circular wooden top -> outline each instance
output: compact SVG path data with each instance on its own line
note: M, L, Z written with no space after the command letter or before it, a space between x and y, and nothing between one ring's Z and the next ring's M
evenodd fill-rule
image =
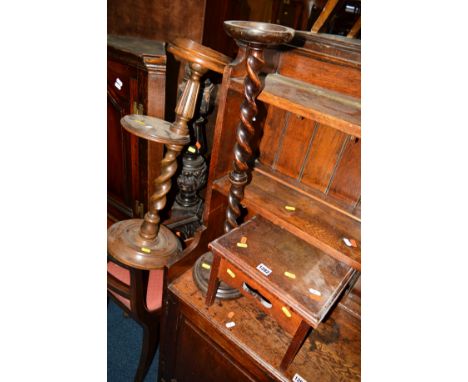
M222 74L225 66L231 62L231 59L227 56L221 53L200 44L192 40L184 38L176 38L168 45L168 51L181 59L191 62L197 63L206 68Z
M269 45L278 45L289 42L293 38L295 33L294 29L280 25L262 22L248 21L233 20L229 21L224 21L224 28L228 35L237 40L243 41L248 44Z
M142 115L132 114L124 116L121 120L121 123L124 128L132 134L150 141L166 144L173 144L184 145L189 143L190 139L188 135L184 136L178 135L170 130L172 124L164 120L158 118Z
M162 268L168 264L171 259L182 251L181 245L178 239L167 227L160 225L158 236L154 241L146 241L140 237L139 232L143 219L131 219L117 222L108 229L107 248L109 255L120 262L134 268L149 270Z

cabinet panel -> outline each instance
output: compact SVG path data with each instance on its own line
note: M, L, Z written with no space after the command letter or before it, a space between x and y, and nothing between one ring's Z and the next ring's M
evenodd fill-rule
M126 149L126 144L123 131L117 128L121 117L126 112L115 101L115 100L108 95L107 110L107 188L109 196L119 203L125 205L129 203L129 197L128 190L125 186L127 182L127 167L125 155Z
M119 219L133 217L133 207L135 196L134 189L132 189L132 181L135 176L135 170L132 166L134 154L132 148L132 138L128 132L121 126L120 120L123 116L132 112L132 105L136 95L136 70L130 67L126 66L114 61L108 60L107 89L107 169L108 203L111 215Z
M151 193L152 180L159 174L157 170L163 153L162 145L155 144L151 145L146 141L130 134L121 126L120 119L124 116L131 113L142 113L164 119L165 85L165 73L166 59L163 42L120 36L108 36L107 85L107 155L108 215L118 220L134 217L141 217L147 206L148 197Z
M203 334L189 321L182 317L178 337L175 367L176 378L177 382L192 382L196 381L213 382L217 382L221 381L226 382L251 382L255 381L230 360L228 355ZM194 349L196 349L196 357L194 354Z

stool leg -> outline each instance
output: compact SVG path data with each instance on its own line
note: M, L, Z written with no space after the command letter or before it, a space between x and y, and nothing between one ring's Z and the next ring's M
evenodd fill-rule
M285 371L292 362L297 353L300 349L306 338L310 328L312 328L305 321L301 321L301 323L298 328L281 362L280 366L280 370Z
M218 254L214 253L213 261L211 267L210 277L207 289L207 293L205 302L207 306L211 306L213 304L216 294L220 282L218 278L218 274L220 263L221 258Z
M143 325L143 343L138 368L135 377L134 382L143 382L146 375L153 359L159 342L159 324L157 325Z

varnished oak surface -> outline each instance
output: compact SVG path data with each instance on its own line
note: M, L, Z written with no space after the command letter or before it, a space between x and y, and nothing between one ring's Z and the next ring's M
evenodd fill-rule
M209 308L205 307L204 298L193 282L191 272L189 270L169 286L170 291L176 295L190 310L188 318L197 322L200 330L207 331L207 335L214 340L220 335L226 338L232 346L223 349L236 361L247 357L260 368L273 376L275 381L291 381L296 372L309 382L360 381L360 321L343 309L337 308L317 329L312 331L290 366L285 372L279 371L279 365L293 337L288 334L270 317L257 308L254 303L243 297L230 301L216 302ZM232 329L227 329L225 324L231 320L236 324ZM233 318L227 318L230 312L234 313ZM265 377L261 380L272 380Z
M147 270L154 269L160 269L171 264L176 259L180 257L182 250L181 244L173 232L163 225L160 226L159 234L157 240L151 241L145 241L138 235L143 219L129 219L115 223L108 229L107 244L108 254L121 263L137 269Z
M183 145L188 143L190 139L188 135L179 135L171 131L172 124L164 120L158 118L142 115L132 114L124 116L121 120L121 123L124 128L131 133L137 136L150 141L166 144L178 144Z
M262 289L270 292L281 300L283 305L287 305L310 325L316 328L340 294L347 285L356 271L349 266L331 257L285 230L273 224L260 216L256 216L242 225L210 243L211 249L236 266L249 277L247 282L253 281ZM260 264L264 264L272 271L267 277L255 268ZM321 298L317 300L310 297L309 287L321 292ZM237 247L243 236L247 238L247 248ZM285 271L295 275L294 279L285 276ZM265 310L273 312L276 307ZM279 315L283 318L283 314L279 311Z
M360 271L361 264L360 235L361 237L360 223L354 219L285 185L259 172L254 170L252 174L252 179L245 189L245 197L242 203L250 210L251 209L264 217L335 258ZM226 176L213 182L213 187L225 195L229 193L230 182ZM357 248L347 247L343 241L343 237L356 240ZM296 211L288 211L285 207L286 205L295 207Z
M181 59L191 62L195 62L209 69L222 74L225 66L231 62L230 58L214 50L200 44L192 40L184 38L176 38L169 44L168 51L174 54Z
M126 52L139 57L148 56L165 56L165 43L161 41L151 40L147 39L137 38L127 36L107 35L107 45L111 47L120 51Z
M268 74L265 79L265 88L259 96L259 100L304 117L321 123L357 137L361 137L361 104L360 99L346 95L277 74ZM231 78L231 84L232 88L240 92L243 90L243 82L241 78Z
M251 45L261 45L265 46L270 45L277 45L289 42L293 37L295 32L294 29L281 25L255 21L230 20L224 22L224 28L227 34L236 40Z
M307 164L302 181L300 181L282 173L282 172L275 170L268 166L256 161L255 166L255 171L272 179L272 181L280 183L291 188L295 191L315 200L347 216L356 221L361 222L361 213L360 208L352 206L337 198L332 195L321 192L304 183L308 168L311 167L311 161ZM328 147L323 147L326 145L320 145L321 150L328 154ZM317 166L326 167L326 162L322 160L317 164ZM285 157L287 151L290 151L289 147L286 147ZM325 142L330 146L334 149L330 142ZM317 159L318 155L316 154L314 159ZM290 162L294 159L290 156ZM335 132L335 130L331 129L329 131Z

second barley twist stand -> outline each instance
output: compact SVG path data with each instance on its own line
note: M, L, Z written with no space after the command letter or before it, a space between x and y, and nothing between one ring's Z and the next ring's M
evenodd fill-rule
M238 226L237 220L241 213L240 207L244 194L244 189L247 183L250 170L249 162L252 157L252 147L251 140L255 133L254 124L258 109L256 99L264 88L259 76L261 70L264 65L264 49L290 41L294 35L293 29L278 25L265 23L242 21L226 21L224 24L226 32L235 39L237 44L247 46L247 55L246 66L247 74L244 80L244 100L241 106L240 122L237 128L237 141L234 148L234 155L233 170L229 175L231 186L228 198L228 205L224 227L225 234Z
M167 152L161 162L161 174L155 181L155 191L150 200L149 210L143 219L133 219L117 222L108 229L108 252L111 257L124 264L139 269L157 269L170 265L181 251L181 246L177 237L166 227L160 224L159 212L166 206L166 196L171 189L172 179L177 169L177 157L190 140L187 123L193 118L200 86L200 77L209 70L222 71L225 65L229 62L229 58L219 53L187 39L177 39L169 46L168 51L174 54L177 58L187 61L190 67L190 76L178 100L176 107L176 120L172 123L157 118L141 115L128 115L122 118L121 122L123 127L131 133L144 139L164 144Z
M228 207L226 211L226 218L224 224L224 232L227 233L238 226L237 220L241 214L241 202L244 196L244 189L248 181L249 174L251 170L250 163L253 152L251 139L256 133L254 124L258 109L256 101L264 86L259 75L264 65L264 50L279 45L289 42L294 36L294 30L284 26L269 23L246 21L224 21L224 28L228 35L235 39L238 46L246 49L246 75L244 81L244 99L241 105L240 120L237 128L236 137L237 142L234 147L234 154L233 169L229 175L231 186L228 198ZM211 264L213 259L212 253L208 252L199 258L194 267L194 278L199 288L206 292L208 287L208 272L203 272L200 265L204 263ZM216 297L222 299L230 299L240 297L240 292L224 284L217 288Z

